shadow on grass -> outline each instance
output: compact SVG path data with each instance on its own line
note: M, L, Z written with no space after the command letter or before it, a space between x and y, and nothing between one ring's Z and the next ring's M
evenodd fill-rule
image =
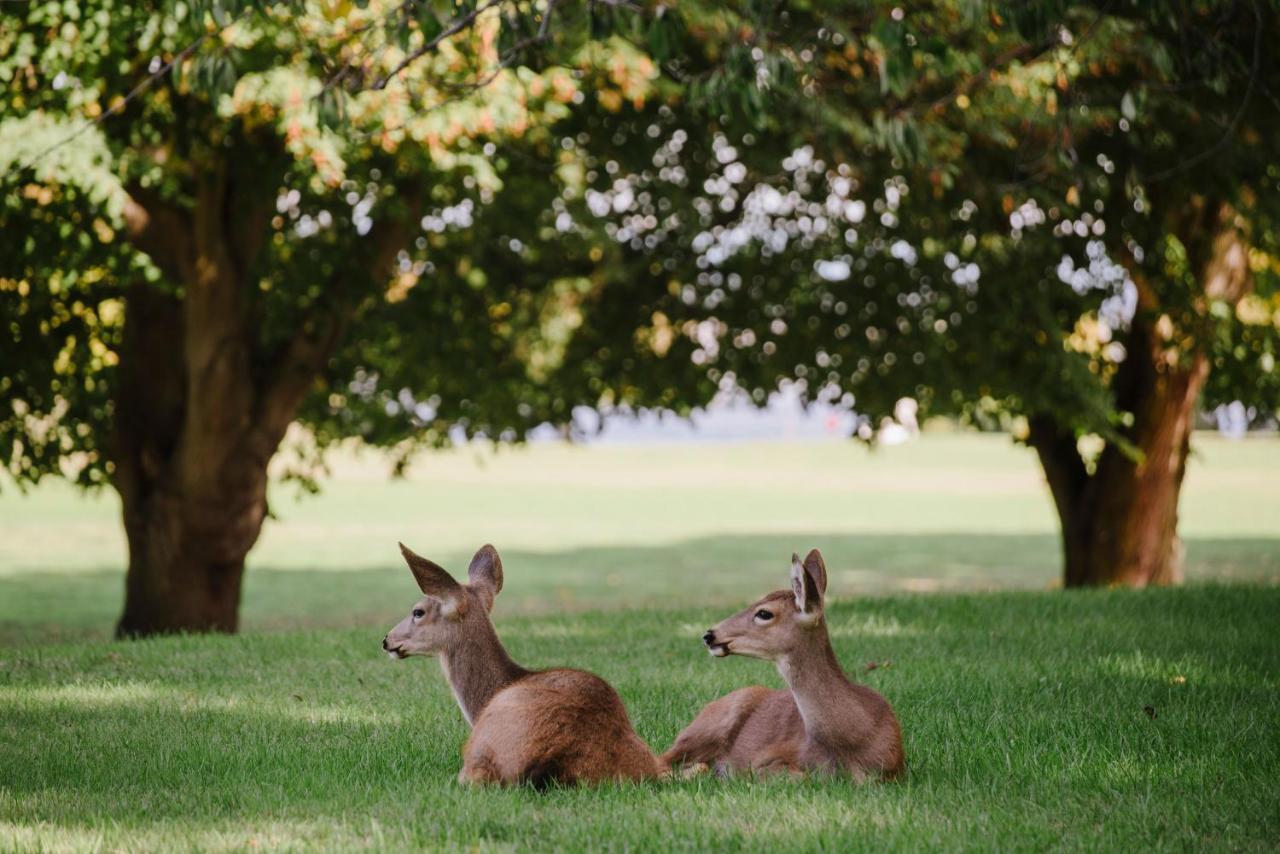
M506 614L540 614L697 604L729 605L785 585L790 552L819 546L826 557L833 596L843 598L899 592L950 592L1053 588L1059 583L1059 544L1056 536L1041 534L865 534L781 533L728 535L641 546L587 547L561 551L503 550L507 579L500 606ZM285 570L253 565L246 574L241 624L246 632L379 624L399 619L416 592L392 543L385 544L386 562L358 568L325 565ZM124 575L116 569L60 574L34 568L0 576L0 646L108 637L121 607ZM1190 539L1187 554L1187 580L1277 583L1280 578L1280 539ZM430 543L416 543L409 536L407 542L462 575L471 554L431 552Z
M467 847L476 844L581 848L868 847L950 847L998 839L1013 847L1184 847L1207 839L1226 847L1262 845L1277 830L1269 784L1280 771L1280 747L1269 733L1280 702L1274 622L1280 590L1209 587L1182 590L1007 593L989 596L900 596L837 602L828 615L838 653L847 670L889 696L903 723L912 775L904 786L701 780L675 784L551 792L466 790L454 783L465 726L433 664L384 662L367 630L197 638L8 651L0 662L0 848L27 838L32 848ZM618 685L643 737L660 750L706 701L744 683L777 681L768 664L744 659L710 660L682 625L699 626L715 611L708 609L499 618L499 629L521 661L588 667ZM866 672L867 659L894 664Z

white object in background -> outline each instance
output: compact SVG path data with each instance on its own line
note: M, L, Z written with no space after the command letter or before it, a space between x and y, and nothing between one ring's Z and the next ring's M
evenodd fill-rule
M1242 439L1247 433L1251 414L1241 401L1234 401L1230 404L1220 405L1214 410L1214 414L1220 434L1230 439Z
M898 400L895 405L893 419L884 419L878 433L878 441L885 445L897 445L906 443L916 438L920 432L917 417L919 407L918 402L911 398L905 397Z

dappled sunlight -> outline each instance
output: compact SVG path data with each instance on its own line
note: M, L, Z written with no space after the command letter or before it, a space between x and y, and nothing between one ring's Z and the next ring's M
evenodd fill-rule
M346 705L317 704L296 693L286 694L286 699L248 694L220 695L146 682L129 681L121 683L77 683L65 685L25 687L20 690L0 690L0 709L12 712L57 708L74 713L126 710L143 713L188 715L204 713L220 713L241 715L258 720L272 719L309 724L352 724L378 726L398 726L403 718L393 710L375 710Z
M1265 734L1276 696L1268 630L1276 592L1226 588L952 597L901 596L872 603L833 602L827 622L845 672L888 696L902 720L911 772L902 786L854 786L842 779L716 779L554 791L464 789L455 782L467 728L433 661L387 662L364 631L164 640L108 647L67 646L3 657L0 727L0 849L432 849L476 842L494 847L599 848L627 838L669 844L668 830L702 849L817 847L824 841L870 839L887 847L942 847L956 833L1043 826L1050 800L1060 821L1083 827L1121 792L1148 792L1160 836L1192 796L1198 809L1229 793L1207 826L1237 828L1278 759ZM665 748L706 702L747 684L782 685L771 663L746 659L712 662L697 640L708 619L731 614L733 607L498 618L498 631L525 663L577 667L598 673L618 688L640 735L653 747ZM1186 789L1222 776L1203 798Z
M1225 672L1221 667L1215 668L1199 656L1183 655L1172 661L1139 649L1131 652L1111 654L1101 657L1098 663L1101 670L1114 677L1122 677L1156 685L1166 685L1183 687L1214 684L1218 685L1231 684L1230 671Z
M921 634L921 630L913 625L905 626L895 617L885 617L874 614L852 616L844 619L836 619L828 618L828 632L833 637L909 637Z
M350 829L318 818L308 821L262 820L247 827L240 823L220 822L208 823L192 820L150 821L134 826L123 826L115 822L102 826L55 822L17 823L0 820L0 848L9 851L42 851L95 852L104 850L172 850L176 844L188 850L210 851L271 850L291 850L310 845L356 846L365 847L373 840L369 837L352 834Z
M73 684L56 686L25 687L19 692L10 690L0 691L0 706L16 709L31 705L64 705L77 708L102 709L126 706L142 706L161 700L172 701L177 694L173 690L157 688L154 684L141 682Z

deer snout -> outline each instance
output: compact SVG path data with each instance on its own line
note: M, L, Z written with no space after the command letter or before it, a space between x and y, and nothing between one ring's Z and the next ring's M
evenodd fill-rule
M707 647L711 655L715 657L723 657L729 654L728 644L725 642L718 641L714 629L708 629L701 638Z
M388 640L388 636L384 636L382 643L382 647L391 659L398 660L407 657L405 653L400 649L391 646Z

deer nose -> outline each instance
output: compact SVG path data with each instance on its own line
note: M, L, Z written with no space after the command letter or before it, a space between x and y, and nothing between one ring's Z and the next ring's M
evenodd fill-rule
M715 641L715 634L713 629L708 629L702 637L703 643L710 647Z
M389 646L385 635L382 643L382 647L384 651L389 651Z

